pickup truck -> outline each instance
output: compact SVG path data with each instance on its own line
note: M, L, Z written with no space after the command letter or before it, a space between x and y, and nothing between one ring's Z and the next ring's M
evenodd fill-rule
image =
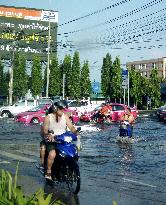
M11 106L8 106L0 107L0 116L3 117L13 117L19 113L24 112L36 106L36 102L33 100L21 100L17 102Z

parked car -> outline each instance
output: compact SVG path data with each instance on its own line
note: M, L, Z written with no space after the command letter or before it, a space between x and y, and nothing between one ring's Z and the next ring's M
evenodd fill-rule
M44 104L39 104L39 105L25 112L22 112L16 115L15 117L15 121L17 122L21 122L27 124L31 123L36 124L43 122L46 114L46 110L48 110L48 108L49 108L51 104L43 105Z
M36 124L41 123L43 122L46 115L46 111L48 110L51 105L52 104L48 104L44 105L40 104L38 106L33 108L28 111L20 113L19 114L15 116L15 121L17 122L21 122L25 124L31 124L29 123ZM79 118L76 112L69 109L66 109L65 111L68 115L72 121L73 123L77 123L79 120Z
M164 111L166 111L166 105L162 106L156 109L155 112L156 116L160 119L160 113Z
M52 99L48 97L49 98L45 97L41 97L43 98L39 98L37 101L37 105L43 104L41 105L52 104L53 103Z
M158 116L160 121L162 121L166 122L166 110L162 110L159 115L160 116Z
M17 102L11 106L5 106L0 108L0 116L3 117L13 117L17 115L17 114L28 110L36 106L36 102L33 100L27 100L23 99L25 100L21 100Z
M78 113L78 116L80 116L85 113L93 111L98 105L99 104L90 104L90 102L85 100L83 101L79 101L79 102L75 100L69 100L67 101L68 105L69 109L70 109Z
M90 112L86 111L80 116L80 120L84 122L90 122L92 119L93 115L97 113L102 107L102 105L98 105L100 106L95 107L95 109L91 111Z
M111 106L110 117L113 122L118 122L122 117L124 115L126 110L128 106L123 104L115 103L110 103L109 105ZM92 120L92 116L99 111L102 107L102 105L101 105L97 107L91 112L87 112L80 116L80 120L83 121L90 121ZM137 113L139 112L135 109L137 108L131 108L131 112L136 120L137 117Z

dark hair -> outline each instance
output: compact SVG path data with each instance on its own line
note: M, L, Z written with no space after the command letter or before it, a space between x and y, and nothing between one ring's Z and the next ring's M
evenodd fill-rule
M127 111L128 109L131 113L131 108L127 107Z
M68 108L68 105L66 101L64 100L60 100L55 102L52 104L52 107L51 105L46 114L46 115L49 114L54 113L56 114L56 122L58 122L58 117L57 113L55 113L57 110L58 109L63 109Z
M54 112L53 110L53 106L51 105L46 111L46 115L50 114Z
M52 109L54 112L58 109L63 109L68 108L68 105L66 101L64 100L59 100L61 101L57 101L52 105Z

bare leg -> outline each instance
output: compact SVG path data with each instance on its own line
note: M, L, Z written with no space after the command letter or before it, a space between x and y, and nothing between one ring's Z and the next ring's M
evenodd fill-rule
M41 164L44 168L44 163L45 153L46 149L44 145L43 144L40 148L40 154Z
M56 157L56 153L55 150L51 150L49 153L47 161L47 173L51 173L51 169L55 158Z

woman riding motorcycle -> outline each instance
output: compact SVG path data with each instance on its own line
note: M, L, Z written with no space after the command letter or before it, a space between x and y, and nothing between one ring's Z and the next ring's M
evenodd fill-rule
M79 142L80 141L80 137L79 133L75 128L72 123L67 114L64 113L65 109L68 108L67 102L65 100L61 100L59 101L54 103L51 108L52 109L52 113L48 114L45 118L43 126L43 136L45 141L46 148L48 152L47 166L47 170L45 174L45 178L51 179L51 170L54 160L56 156L56 153L54 139L56 135L60 135L66 132L66 128L68 127L72 133L77 134L77 138Z

